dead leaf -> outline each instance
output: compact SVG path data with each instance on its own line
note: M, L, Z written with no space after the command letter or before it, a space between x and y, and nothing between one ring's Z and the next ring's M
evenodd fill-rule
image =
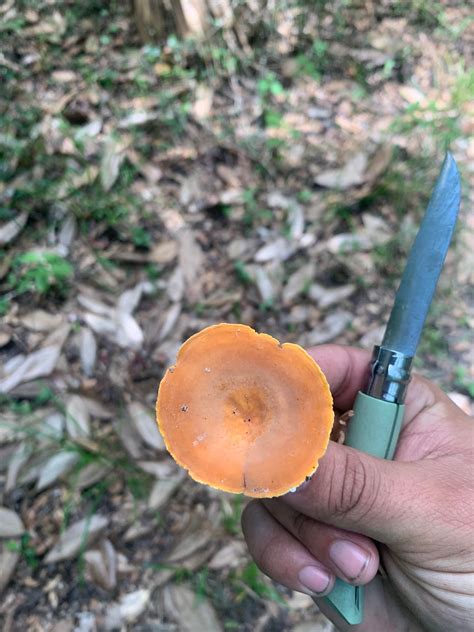
M164 587L162 595L164 612L167 617L176 622L180 632L222 632L223 629L220 624L213 606L207 598L202 596L198 597L189 587L183 584L178 585L170 584Z
M413 86L406 85L402 85L399 89L400 94L408 103L413 104L419 104L424 107L427 103L427 100L424 94L417 88Z
M113 313L113 307L104 303L93 297L80 293L77 298L79 304L87 310L101 316L111 317Z
M79 460L79 456L78 452L62 451L54 455L44 463L40 471L40 475L36 485L36 490L40 492L63 475L69 472Z
M310 332L305 336L305 341L304 346L309 346L323 344L332 340L341 334L352 320L352 314L343 310L338 310L328 315L323 322L317 328Z
M354 186L358 186L364 182L364 175L368 162L368 158L367 154L360 152L354 156L341 168L324 171L319 174L315 179L315 183L322 187L331 188L335 188L341 190L346 190Z
M23 523L17 513L4 507L0 507L0 538L12 538L21 536L25 530Z
M131 419L136 429L145 443L152 448L159 451L164 451L166 448L153 414L138 401L128 403L128 411Z
M160 332L159 336L159 340L165 339L171 332L175 326L180 316L182 307L180 303L174 303L168 310L165 316Z
M174 494L186 476L186 472L181 469L173 476L166 479L157 480L153 486L148 499L148 508L156 511L162 508Z
M44 559L44 563L49 564L76 557L80 550L97 537L108 525L108 519L100 515L96 514L88 518L86 518L75 523L66 529L61 535L56 545L52 548Z
M77 230L77 222L74 214L68 213L65 218L60 229L57 240L59 244L63 246L67 254L75 238Z
M136 431L128 421L120 420L115 425L115 430L127 452L135 459L142 457L142 445Z
M319 613L309 621L306 621L298 624L291 628L290 632L337 632L336 628L326 616L321 613Z
M154 64L154 69L155 73L159 76L166 76L170 74L172 72L173 68L169 64L162 62L158 62Z
M325 244L326 249L333 254L348 254L362 250L369 250L371 247L371 240L364 234L358 233L342 233L332 236Z
M25 210L17 215L14 219L0 225L0 246L5 245L13 241L16 237L23 229L26 224L28 218L28 214Z
M110 408L105 407L104 405L95 399L82 395L80 396L90 415L99 419L103 420L107 420L113 418L116 413Z
M213 553L215 542L214 536L211 525L203 516L196 513L185 531L176 538L172 546L165 554L162 561L170 565L191 570L195 570L205 562Z
M96 179L99 173L99 168L94 165L89 165L84 171L73 175L67 175L59 185L56 192L56 199L61 200L66 198L73 193L85 186L92 185Z
M323 309L340 302L350 297L356 290L356 286L352 284L345 285L332 288L327 288L315 283L310 286L308 293L309 298L317 303Z
M75 72L68 70L57 70L52 72L51 77L53 81L60 83L69 83L78 81L78 76Z
M167 294L171 301L176 302L180 302L184 295L184 276L180 266L176 266L174 271L168 280L166 290Z
M178 231L179 253L179 261L188 292L195 298L200 295L200 279L201 271L204 261L204 257L202 251L195 238L192 230L186 228Z
M101 119L94 119L85 125L81 126L75 133L74 137L76 141L80 141L82 142L88 138L94 138L98 136L102 130L103 122Z
M140 349L144 341L144 335L140 326L133 316L125 312L117 312L116 317L117 328L116 331L116 342L122 347L127 347L136 350Z
M474 411L474 404L472 399L468 396L464 394L456 392L450 392L446 394L466 415L472 416Z
M173 240L168 240L170 241L163 242L152 247L150 255L150 261L160 264L164 264L169 263L177 257L178 253L178 244Z
M38 424L35 425L41 441L47 444L56 443L62 440L65 423L65 417L60 413L55 411L47 415L44 419L40 419Z
M234 569L239 567L243 564L248 561L249 556L247 544L239 540L233 540L226 545L215 554L207 565L207 567L213 570L219 570L225 568L230 568Z
M291 257L297 251L297 245L282 237L278 237L277 239L263 246L255 253L254 260L260 263L276 260L280 261L284 261Z
M84 555L87 569L95 583L106 590L110 591L115 588L117 581L117 554L112 544L107 538L100 542L99 548L87 551Z
M77 395L72 395L68 400L66 407L66 428L69 435L73 440L78 440L90 437L90 418L88 410L82 398Z
M93 374L96 361L97 351L97 343L95 338L90 329L82 326L79 338L79 351L82 370L87 377L91 377Z
M364 236L371 242L371 246L382 245L388 242L392 237L392 232L387 222L382 217L367 213L363 213L362 218L364 226L362 231Z
M142 589L123 595L119 602L108 607L104 624L105 630L112 630L123 627L124 623L132 623L138 619L147 608L151 594L149 590Z
M63 314L52 314L40 309L28 313L21 317L21 324L22 324L29 329L35 331L50 331L55 329L63 323L64 319Z
M91 486L100 481L103 481L112 468L110 466L94 461L81 468L79 474L74 482L76 489L81 490Z
M212 110L212 105L214 93L212 89L208 85L204 84L198 84L196 91L196 99L192 107L192 113L194 117L198 120L204 120L208 118Z
M149 294L153 291L153 287L151 283L147 281L139 283L134 287L122 293L117 302L117 311L131 314L135 311L139 304L143 294Z
M109 138L106 143L102 157L100 169L100 176L102 188L107 192L111 189L119 176L120 168L125 156L123 152L123 145L113 138Z
M288 214L289 234L292 240L299 241L303 237L305 224L305 220L304 211L302 207L294 201L289 207Z
M69 322L65 322L54 329L51 332L43 341L43 347L47 347L57 345L61 348L65 343L70 332L73 324Z
M13 330L9 327L4 328L6 329L0 329L0 348L4 347L11 341L13 334Z
M160 112L156 111L142 111L139 110L132 112L128 115L120 120L117 125L117 129L127 129L143 125L160 118Z
M0 595L8 584L15 570L19 557L19 552L10 550L5 543L0 543ZM20 542L15 543L20 547Z
M311 596L307 594L302 593L294 591L290 597L286 599L286 605L292 610L305 610L314 607L314 602Z
M270 208L274 208L289 209L292 204L294 203L294 199L284 195L281 191L275 190L269 193L267 197L267 204Z
M115 340L117 325L111 317L107 318L96 314L88 313L84 313L84 319L88 326L96 333L100 335L105 335L111 337Z
M315 275L315 264L311 262L304 265L293 273L289 278L283 290L282 295L283 304L288 305L292 303L295 298L301 294L304 290L308 289Z
M61 349L61 345L54 345L45 347L28 355L21 360L13 371L7 372L4 378L0 380L0 393L8 393L21 383L30 381L40 377L44 377L50 375L54 369L60 356Z
M160 479L174 478L180 469L176 462L170 458L166 458L165 460L155 461L137 461L136 465L144 471Z
M32 449L27 443L20 443L11 457L8 465L7 476L5 486L5 490L7 493L14 489L16 484L19 473L30 457Z
M372 349L376 345L381 344L382 339L385 332L386 325L381 325L367 331L360 339L358 344L365 349Z
M257 266L255 268L255 282L260 295L261 299L264 303L271 303L275 297L276 293L276 289L269 275L263 267Z

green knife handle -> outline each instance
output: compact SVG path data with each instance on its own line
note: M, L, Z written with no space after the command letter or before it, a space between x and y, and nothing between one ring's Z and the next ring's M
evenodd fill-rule
M359 392L354 405L354 415L349 421L345 444L364 452L380 458L392 459L394 454L404 414L404 406L374 398L369 395ZM348 623L354 625L362 622L364 609L364 586L353 586L337 578L335 586L331 592L325 599Z

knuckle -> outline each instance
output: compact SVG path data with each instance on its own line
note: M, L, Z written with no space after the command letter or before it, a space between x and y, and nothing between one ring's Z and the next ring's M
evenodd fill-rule
M304 541L306 538L309 524L311 521L308 517L298 511L293 517L293 521L292 530L294 534L300 541Z
M339 518L349 518L353 520L361 520L369 515L375 503L380 485L380 477L376 469L368 466L366 461L360 458L358 453L354 451L346 451L342 475L333 475L332 480L332 488L329 494L329 512Z
M275 562L276 554L279 549L279 538L276 536L271 536L267 541L262 542L262 546L252 553L252 556L259 569L266 574L272 576L272 568Z

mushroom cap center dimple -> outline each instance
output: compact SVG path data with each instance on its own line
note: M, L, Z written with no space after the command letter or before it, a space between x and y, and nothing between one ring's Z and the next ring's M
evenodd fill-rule
M254 386L244 385L231 389L226 395L224 402L224 423L234 437L244 438L249 441L254 440L266 430L271 422L272 416L272 411L265 393L261 389Z

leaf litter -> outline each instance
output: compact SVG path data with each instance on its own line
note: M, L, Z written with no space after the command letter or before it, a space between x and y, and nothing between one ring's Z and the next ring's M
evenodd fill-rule
M235 577L250 560L240 535L233 497L216 494L192 482L168 457L152 416L157 384L184 339L208 323L242 321L283 340L308 345L332 341L369 347L381 339L399 269L413 236L446 139L437 137L449 116L463 134L449 141L462 168L473 155L465 132L467 112L455 75L442 60L458 56L465 42L461 34L454 49L448 38L429 32L430 50L420 45L421 25L406 15L393 21L383 4L370 11L344 7L337 21L331 8L322 22L314 14L301 21L303 7L273 12L270 5L259 14L262 23L271 18L276 30L254 33L252 5L241 5L242 16L223 35L230 58L212 59L212 79L190 77L201 55L172 42L143 48L137 41L130 15L120 6L106 16L73 18L55 1L48 11L40 7L22 16L13 2L0 9L8 24L24 19L23 27L2 33L23 64L6 52L3 59L12 77L0 99L9 122L0 138L7 174L0 187L0 391L2 395L0 438L5 475L0 484L3 505L28 529L24 533L10 513L6 523L17 535L0 540L0 616L16 616L19 626L42 629L52 620L73 622L76 628L203 625L220 629L227 620L244 632L269 629L330 629L312 604L289 596L290 612L260 596ZM468 411L469 357L462 321L471 313L466 301L468 246L461 265L448 257L451 299L439 288L452 313L436 317L450 354L423 351L424 368L436 375L455 375L453 367L467 368L447 385L451 398ZM73 275L64 287L45 271L51 291L19 293L18 254L39 250L61 256L72 265ZM257 64L244 56L251 40L258 48L260 36L282 67L269 69L264 58ZM304 41L313 39L317 28L331 71L318 67ZM18 604L27 591L37 601L34 616ZM87 594L71 586L83 567L88 581ZM167 591L167 611L151 597L151 588ZM253 71L226 73L236 56ZM455 8L447 19L461 24L463 8ZM206 605L198 612L192 598L198 590ZM448 96L456 90L460 105L454 107ZM224 11L223 23L232 24L232 11ZM180 573L190 573L187 584L177 583ZM223 600L216 599L215 586L223 587ZM356 69L367 72L364 87ZM40 68L52 61L47 78ZM419 156L429 156L431 163L424 167ZM51 588L35 593L34 584ZM394 58L401 49L414 52ZM412 123L409 133L398 130Z

